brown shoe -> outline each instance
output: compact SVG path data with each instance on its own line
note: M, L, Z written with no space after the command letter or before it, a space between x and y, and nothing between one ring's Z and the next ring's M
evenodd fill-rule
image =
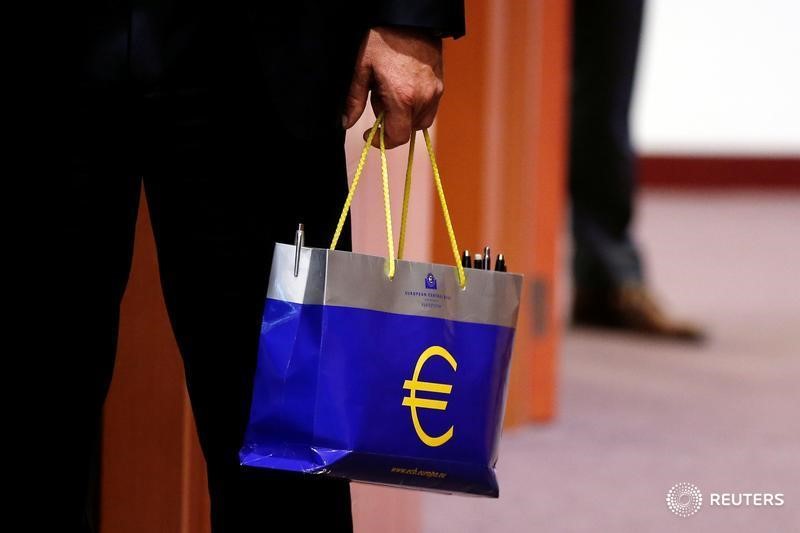
M573 298L572 319L573 326L586 326L616 329L662 337L696 342L704 339L704 333L700 327L692 323L674 320L666 315L645 287L637 284L623 286L615 289L604 291L577 289Z

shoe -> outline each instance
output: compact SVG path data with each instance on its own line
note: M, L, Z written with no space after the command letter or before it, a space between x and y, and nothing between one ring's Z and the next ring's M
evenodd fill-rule
M701 327L689 322L675 320L667 316L648 290L643 285L635 284L608 290L576 289L573 300L572 315L572 325L577 326L588 326L620 330L673 339L698 342L706 337Z

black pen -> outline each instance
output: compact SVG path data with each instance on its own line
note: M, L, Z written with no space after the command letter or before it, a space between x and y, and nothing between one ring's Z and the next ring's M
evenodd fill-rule
M506 272L507 270L505 259L503 254L498 254L497 258L495 262L495 271L502 272Z
M462 265L462 267L467 268L472 268L472 261L471 256L469 250L464 250L461 261Z
M483 256L484 260L484 269L487 270L491 270L491 255L490 248L488 245L484 247L484 252Z
M484 264L482 255L480 253L476 253L474 256L473 268L481 270L485 269L484 268Z

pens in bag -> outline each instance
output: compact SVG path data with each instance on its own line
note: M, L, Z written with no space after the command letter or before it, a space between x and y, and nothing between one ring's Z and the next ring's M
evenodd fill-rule
M469 250L464 250L461 260L462 267L467 268L472 268L472 261L471 256Z
M484 269L483 257L481 253L477 253L474 255L473 268L481 270Z
M484 247L483 259L484 263L484 269L487 270L491 270L491 253L490 248L488 245Z
M502 272L506 272L507 270L505 259L503 254L498 254L497 258L495 262L495 271Z

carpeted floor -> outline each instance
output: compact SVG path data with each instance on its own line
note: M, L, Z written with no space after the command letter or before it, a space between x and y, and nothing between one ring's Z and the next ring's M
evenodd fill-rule
M700 347L587 331L566 331L562 350L558 418L553 424L513 430L504 436L498 467L501 486L500 500L434 495L423 495L423 529L424 533L611 532L800 532L800 193L684 193L650 192L642 195L637 226L653 286L668 308L700 320L709 328L710 340ZM672 515L666 507L665 494L674 483L694 482L704 494L704 504L697 514L686 519ZM784 493L783 507L709 507L709 493Z

